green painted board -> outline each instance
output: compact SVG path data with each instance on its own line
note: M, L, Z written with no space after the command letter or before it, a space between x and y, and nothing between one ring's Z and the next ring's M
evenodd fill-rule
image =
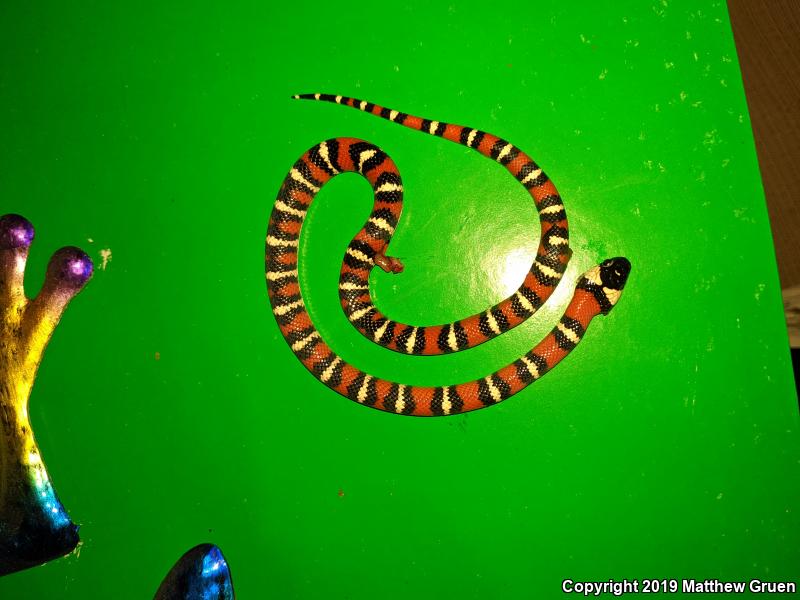
M769 225L737 59L725 3L671 0L567 3L552 1L512 5L482 2L174 4L159 2L0 4L0 212L20 212L38 227L26 282L35 293L50 253L63 244L81 245L96 259L98 273L68 311L46 354L30 404L34 427L57 492L82 533L80 553L0 580L0 599L151 598L170 565L189 547L208 540L221 546L229 560L239 598L559 598L562 579L659 578L796 580L800 561L800 454L798 412ZM291 163L312 144L332 136L364 137L386 149L403 172L407 202L391 250L407 264L403 275L373 274L373 297L389 316L418 324L445 322L485 308L516 288L539 242L535 210L522 188L501 167L462 147L345 108L290 100L290 94L320 91L360 97L411 113L488 130L510 140L536 159L558 186L569 212L574 255L565 281L539 316L501 338L467 353L434 358L400 356L372 345L349 326L338 304L336 285L343 249L370 212L371 190L356 174L343 176L326 186L313 207L302 240L302 279L314 319L337 352L364 369L411 383L434 384L466 380L508 363L547 333L570 297L569 281L606 256L625 255L634 265L628 288L612 314L595 322L581 346L547 377L498 407L444 419L403 418L363 408L331 392L309 375L288 349L267 306L262 248L271 203Z

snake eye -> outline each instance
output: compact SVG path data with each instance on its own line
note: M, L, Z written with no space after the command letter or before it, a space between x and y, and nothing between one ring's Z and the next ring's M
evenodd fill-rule
M626 282L631 269L631 264L625 257L616 257L605 261L601 264L600 275L603 286L612 289L620 290L624 288Z

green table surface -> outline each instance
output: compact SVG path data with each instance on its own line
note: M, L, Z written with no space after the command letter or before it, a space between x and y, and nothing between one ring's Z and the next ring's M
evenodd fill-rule
M68 310L47 351L30 403L34 428L56 490L82 534L79 553L0 580L0 599L150 598L170 566L189 547L208 540L224 549L240 598L544 598L561 596L561 581L636 578L797 579L800 562L800 451L797 407L769 225L734 42L723 1L551 2L504 4L482 2L167 4L160 2L0 3L0 212L21 212L38 227L25 283L35 294L51 252L62 245L80 245L96 260L97 274ZM309 375L287 347L269 310L263 275L264 238L270 206L289 167L306 148L330 136L362 137L382 146L400 166L406 189L405 209L390 250L407 265L403 275L372 274L372 291L379 306L395 319L420 324L446 322L486 308L517 287L535 252L540 228L529 196L500 166L462 147L345 108L289 100L306 91L361 97L409 113L488 130L519 145L546 170L566 200L574 255L565 280L539 315L501 338L465 353L431 358L401 356L371 344L350 327L337 301L337 277L345 246L367 217L372 201L368 182L350 173L327 184L312 207L301 242L301 279L315 323L342 357L375 374L417 384L456 383L506 365L548 332L568 301L574 278L603 258L624 254L634 264L628 286L614 312L593 324L582 344L551 374L498 407L443 419L404 418L367 409L334 394Z

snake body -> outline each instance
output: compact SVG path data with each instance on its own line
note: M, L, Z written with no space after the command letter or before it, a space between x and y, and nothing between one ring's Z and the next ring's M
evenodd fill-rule
M372 341L400 353L429 355L450 353L470 348L504 333L529 318L547 299L561 280L571 254L566 212L555 186L533 160L506 140L478 130L423 119L350 98L340 98L340 103L359 107L399 124L462 144L501 164L530 192L537 209L541 226L541 239L537 253L526 277L517 291L506 299L482 312L449 324L419 327L396 322L383 315L372 303L368 289L368 270L374 262L386 270L398 270L398 261L389 258L389 265L381 264L385 249L394 231L402 209L403 187L395 163L383 152L368 142L327 140L309 155L312 164L321 167L330 178L343 169L332 160L338 156L340 143L347 144L347 154L367 178L378 183L376 189L376 206L366 226L349 245L340 275L339 289L343 308L349 319L358 330ZM305 181L313 185L312 191L324 182L315 178L307 164L295 165ZM340 97L320 95L318 99L335 101Z
M503 333L527 319L545 302L561 279L570 256L567 219L563 203L553 183L532 159L508 141L480 130L417 117L354 98L324 94L304 94L294 98L326 101L350 106L408 127L464 145L503 165L528 190L536 205L542 228L541 241L535 259L520 288L507 299L480 313L449 324L421 327L399 323L382 314L372 303L368 287L368 276L374 265L394 273L403 270L400 261L384 254L401 214L403 188L398 169L390 157L373 143L352 138L331 138L310 148L295 163L284 180L272 210L266 240L266 280L273 313L289 346L311 373L331 389L359 403L392 413L422 416L444 416L483 408L506 400L554 367L580 342L593 316L607 314L618 300L631 267L626 258L609 259L585 273L577 283L574 297L554 329L534 348L510 364L473 382L433 387L408 385L375 377L342 360L321 337L306 309L298 279L298 248L300 232L310 204L323 185L341 172L358 172L374 186L374 206L369 218L346 249L339 284L340 300L349 320L363 335L385 347L408 354L439 354L465 350Z

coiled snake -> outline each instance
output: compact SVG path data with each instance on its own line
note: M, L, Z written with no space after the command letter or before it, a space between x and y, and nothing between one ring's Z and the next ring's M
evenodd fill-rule
M374 206L368 220L346 249L339 281L339 297L349 320L367 338L387 348L407 354L430 355L466 350L505 332L527 319L547 300L563 276L570 256L567 219L564 205L553 183L532 159L508 141L476 129L420 118L353 98L323 94L303 94L293 98L325 101L350 106L405 126L467 146L504 166L529 192L536 204L542 230L539 249L524 282L513 295L483 312L452 323L423 327L397 323L381 313L372 302L367 279L374 265L395 274L403 269L401 262L385 253L402 211L403 189L398 169L390 157L378 147L366 141L350 138L333 138L317 144L302 155L284 179L270 217L266 241L266 281L272 309L282 333L294 353L314 376L333 390L361 404L400 415L443 416L475 410L501 402L526 387L560 362L581 340L593 317L608 314L619 298L630 271L630 261L621 257L609 259L583 274L577 282L573 298L555 328L531 350L508 365L475 381L435 387L409 385L377 378L345 362L323 340L307 312L298 280L298 247L300 232L310 204L325 182L343 172L360 172L374 187Z

